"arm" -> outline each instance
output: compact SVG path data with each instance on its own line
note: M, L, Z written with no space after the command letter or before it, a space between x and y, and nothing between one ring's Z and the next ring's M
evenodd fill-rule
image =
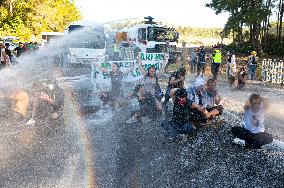
M267 111L269 107L269 103L268 99L262 97L262 101L263 105L265 111Z
M251 104L249 100L247 100L243 108L244 108L245 111L249 109L251 106Z
M95 63L94 64L95 66L103 72L109 74L110 74L110 70L109 72L107 69L100 66Z
M158 79L164 71L165 67L168 62L169 56L167 53L165 56L165 59L164 59L162 67L157 75Z
M175 77L171 77L170 84L177 84L179 82L184 80L184 78L182 75L180 79L175 79Z
M147 73L146 72L143 67L142 62L142 60L140 55L140 53L137 57L139 65L139 68L142 74L142 75L146 76Z
M134 70L135 65L133 65L133 66L124 72L123 73L124 76L128 74Z
M215 98L215 104L218 105L221 103L222 99L218 94Z

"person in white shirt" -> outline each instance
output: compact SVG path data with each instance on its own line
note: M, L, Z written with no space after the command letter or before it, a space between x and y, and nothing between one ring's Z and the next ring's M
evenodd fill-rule
M263 145L271 143L273 139L272 135L267 132L265 132L264 117L266 112L267 111L269 106L268 101L257 94L252 94L249 98L249 100L245 103L244 108L245 113L244 114L244 127L237 127L239 126L232 127L232 132L235 138L233 142L234 143L245 145L246 148L249 148L260 149Z
M227 65L227 74L230 87L234 86L235 84L236 77L237 75L236 62L235 58L235 54L231 52L228 52L227 54L228 58Z

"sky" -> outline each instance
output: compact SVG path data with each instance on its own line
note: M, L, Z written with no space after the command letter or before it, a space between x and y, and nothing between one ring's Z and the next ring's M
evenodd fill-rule
M229 15L225 13L216 16L213 10L204 6L208 0L139 0L141 1L133 0L75 0L76 6L82 11L83 19L103 23L117 20L133 18L138 18L142 19L146 16L151 16L156 19L153 20L174 25L179 25L195 27L223 27L226 22Z

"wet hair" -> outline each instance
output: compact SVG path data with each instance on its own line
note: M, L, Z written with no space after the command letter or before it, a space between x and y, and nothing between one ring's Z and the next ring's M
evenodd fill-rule
M175 92L175 96L178 98L182 98L187 97L188 93L187 93L186 89L182 88L180 89L179 89Z
M112 63L116 65L118 69L120 68L119 64L116 62Z
M254 94L250 95L249 100L251 104L253 102L251 101L257 100L261 100L261 96L258 94Z
M178 70L178 74L181 76L185 76L186 72L186 69L185 68L181 68Z
M154 65L150 65L152 66L148 67L146 77L148 76L149 77L150 76L149 72L151 68L154 68L155 69L155 73L156 73L156 69Z
M134 90L134 94L137 94L139 91L144 85L143 84L140 84L136 85Z
M206 84L207 85L214 83L215 83L215 79L209 79Z

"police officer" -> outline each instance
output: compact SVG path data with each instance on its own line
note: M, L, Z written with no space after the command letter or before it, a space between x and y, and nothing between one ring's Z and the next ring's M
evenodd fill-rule
M212 54L212 59L211 72L213 75L213 79L215 79L216 81L218 73L220 68L220 66L222 59L222 54L218 47L219 46L214 46L214 48L213 46L214 50Z

